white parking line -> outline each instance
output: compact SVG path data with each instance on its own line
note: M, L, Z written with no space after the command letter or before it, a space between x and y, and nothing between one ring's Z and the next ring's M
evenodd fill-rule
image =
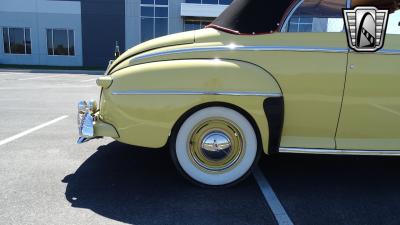
M21 75L26 78L37 77L37 75L28 74L24 74L10 73L0 73L0 78L2 78L2 80L10 79L17 80L19 79L16 77L21 77Z
M274 192L268 181L263 175L261 171L258 166L253 170L253 176L254 176L259 187L260 188L263 195L272 212L273 213L276 220L279 225L293 225L293 223L283 207L281 203Z
M97 80L97 78L93 78L89 79L82 80L79 82L88 82Z
M24 73L12 72L0 72L0 76L7 75L25 75L28 73Z
M50 125L64 119L68 117L68 115L64 115L64 116L59 117L55 119L45 123L32 128L15 135L0 141L0 146L8 143L22 137L40 129Z
M61 74L57 75L45 76L41 75L43 76L34 77L26 78L21 78L17 80L21 81L29 80L42 79L51 78L64 76L64 74Z
M0 87L0 91L7 90L33 90L50 89L67 88L85 88L98 87L98 86L94 84L95 85L60 85L46 86L28 87Z

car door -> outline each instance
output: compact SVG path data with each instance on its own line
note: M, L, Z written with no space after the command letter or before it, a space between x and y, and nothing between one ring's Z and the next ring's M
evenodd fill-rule
M346 0L305 0L299 2L283 26L282 40L290 40L291 45L310 50L304 51L295 49L290 53L273 53L279 61L273 66L269 65L271 60L266 61L266 68L272 72L278 81L284 94L285 110L284 124L281 141L281 148L318 148L335 149L335 136L341 105L346 72L348 49L342 14L342 9L346 7Z
M337 149L354 150L400 150L400 26L400 10L398 10L390 15L385 43L383 49L375 53L368 53L350 52L348 58L348 70L340 119L336 137Z

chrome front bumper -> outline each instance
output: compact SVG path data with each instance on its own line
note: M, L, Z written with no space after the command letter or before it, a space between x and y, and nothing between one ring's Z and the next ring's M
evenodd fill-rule
M95 114L97 110L97 105L96 101L92 100L88 101L80 101L78 104L78 113L77 118L79 134L79 137L77 141L78 144L86 142L95 137L94 128L95 117L94 113Z

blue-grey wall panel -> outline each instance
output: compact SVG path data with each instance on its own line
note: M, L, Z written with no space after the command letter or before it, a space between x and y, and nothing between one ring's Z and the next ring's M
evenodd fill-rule
M38 65L70 66L82 66L82 55L81 20L81 14L75 14L50 13L28 12L0 12L0 64L15 64ZM30 28L31 50L31 54L23 55L25 54L6 54L3 48L3 40L2 27L26 28ZM69 29L74 31L74 39L75 53L73 56L53 55L48 55L46 29Z
M82 17L83 59L84 66L107 66L109 60L113 58L114 49L115 45L115 41L118 41L121 50L125 49L125 0L81 0L81 5L82 9L81 13Z

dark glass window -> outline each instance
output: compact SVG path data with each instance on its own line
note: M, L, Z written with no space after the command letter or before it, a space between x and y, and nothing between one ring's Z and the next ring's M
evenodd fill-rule
M210 21L201 21L193 20L195 21L190 20L186 20L184 26L184 30L187 31L195 30L204 28L206 26L212 22Z
M142 0L141 11L141 40L142 42L158 37L163 36L168 34L168 0Z
M230 5L231 4L233 0L219 0L219 4L224 5Z
M71 55L75 55L74 40L74 34L73 30L68 30L69 33L68 34L69 42L68 40L69 46L69 54Z
M68 55L68 41L67 30L53 30L53 41L54 55Z
M166 18L156 18L155 21L155 37L158 37L163 36L168 33L168 19Z
M142 42L145 41L149 40L153 38L154 38L154 18L143 18L142 16L141 21L141 38Z
M8 54L31 54L31 46L30 29L28 28L3 28L3 40L4 52Z
M285 31L292 32L344 32L344 23L342 15L342 9L346 7L346 0L305 0L296 10L293 14L292 19L291 17Z
M24 29L18 28L9 28L9 37L10 43L11 53L18 54L25 54L24 32Z
M47 32L47 43L48 55L52 55L54 54L53 52L52 35L52 30L48 29Z
M25 29L25 42L26 54L31 54L31 44L30 33L30 29Z
M3 34L4 52L6 53L10 53L9 40L8 32L8 28L3 28Z
M218 4L218 0L202 0L202 4Z
M304 18L298 17L294 17L290 20L289 27L289 32L312 32L313 20L313 18L309 18L303 17Z
M200 29L200 22L196 21L185 21L184 28L185 31L188 31Z
M158 5L168 5L168 0L155 0L155 4Z
M154 17L154 7L146 7L142 6L141 9L141 16L144 17Z
M168 17L168 8L166 7L155 7L155 17Z
M47 39L48 55L62 55L71 56L75 55L74 42L74 32L73 30L61 29L47 29Z
M229 5L231 4L233 0L186 0L186 3L190 3L203 4L216 4L225 5Z
M141 4L152 4L150 5L154 4L154 0L141 0Z

